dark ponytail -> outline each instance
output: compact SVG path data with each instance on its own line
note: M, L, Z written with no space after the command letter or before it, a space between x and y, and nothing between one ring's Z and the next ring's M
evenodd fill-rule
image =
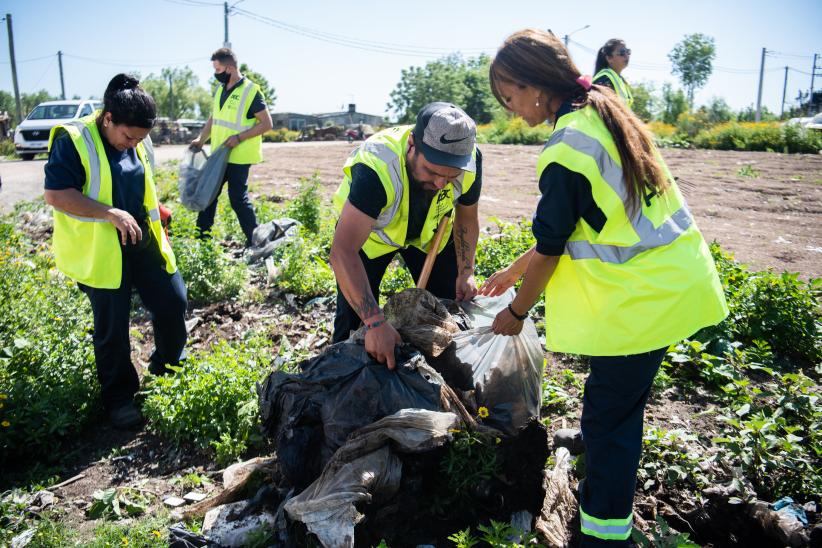
M153 128L156 117L156 105L152 96L139 86L139 80L130 75L119 73L109 82L104 95L104 102L102 115L107 112L111 113L112 123L149 129Z
M491 64L489 74L492 91L501 105L506 105L497 85L501 82L533 87L544 92L549 96L572 100L577 107L591 106L599 115L613 139L620 157L622 169L627 183L625 204L626 212L633 214L641 205L640 199L647 190L661 194L670 185L664 170L658 159L653 140L645 125L618 97L613 90L605 86L593 85L587 92L578 81L580 73L561 41L549 32L537 29L526 29L509 36L500 48Z
M594 75L603 69L610 67L607 60L607 56L612 56L615 49L622 46L625 46L625 41L614 38L607 41L598 51L594 71Z

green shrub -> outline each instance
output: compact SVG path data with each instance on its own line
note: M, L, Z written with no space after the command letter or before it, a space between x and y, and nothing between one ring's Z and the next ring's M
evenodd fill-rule
M484 279L500 269L508 266L518 257L533 246L535 242L531 229L531 222L524 220L517 223L508 223L496 219L492 219L497 228L497 232L482 236L478 241L476 256L476 275Z
M16 149L14 143L12 139L4 139L0 141L0 157L14 157Z
M24 239L16 227L8 222L0 221L0 467L10 460L56 457L55 445L81 431L98 409L99 387L96 376L91 338L92 320L87 300L74 284L58 273L45 243L38 245L36 254L30 251L36 246Z
M329 253L329 247L325 240L314 236L303 228L301 232L302 240L279 248L275 254L279 259L280 271L275 283L284 290L304 298L308 298L326 295L333 293L336 287L336 280L333 272L327 260Z
M769 151L792 153L809 153L814 154L822 149L822 132L816 132L793 125L786 124L782 125L776 122L762 122L758 123L744 122L731 122L717 125L699 132L693 139L693 144L699 148L726 150Z
M221 466L236 459L249 447L261 441L257 432L258 412L255 385L269 370L272 353L270 341L260 336L253 336L246 340L230 343L222 341L205 350L194 352L183 366L175 369L175 374L149 378L144 392L145 398L143 409L151 430L175 443L190 442L202 449L215 449Z
M265 132L262 136L263 142L290 142L295 141L299 135L299 131L294 131L283 128L277 128Z
M315 172L311 178L300 178L300 189L297 195L290 203L286 210L286 214L302 223L303 227L312 232L316 233L320 230L322 209L321 206L321 199L319 194L320 182L319 173Z
M541 124L532 128L520 117L509 118L505 116L499 118L490 124L479 126L477 138L479 143L504 144L518 144L523 145L542 144L546 142L553 131L551 125Z
M706 330L702 335L721 336L728 340L739 340L751 344L758 340L767 341L775 353L798 360L803 364L813 365L822 360L822 315L819 308L819 300L822 295L822 280L814 278L805 283L794 273L785 272L778 274L771 271L750 272L745 266L735 261L732 254L723 252L715 242L710 247L723 285L730 312L729 317L716 328Z

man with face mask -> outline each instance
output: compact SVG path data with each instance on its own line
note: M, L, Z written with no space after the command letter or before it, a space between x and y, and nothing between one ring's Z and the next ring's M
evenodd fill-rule
M366 326L365 347L370 354L393 370L395 365L394 348L400 341L400 335L385 319L378 305L380 283L392 258L399 252L413 277L417 281L441 218L449 216L427 288L437 297L464 300L471 300L478 292L473 277L476 246L479 232L478 201L480 196L482 155L476 147L476 125L462 109L448 103L437 102L425 106L417 115L416 125L400 126L378 132L353 151L343 167L344 179L334 197L334 206L340 215L331 248L330 261L337 279L338 289L333 341L342 341L362 323Z
M213 103L213 111L200 134L191 144L192 149L199 150L210 137L212 150L222 145L231 149L224 178L228 185L229 199L246 239L246 246L250 246L252 234L257 225L255 214L247 193L247 182L250 166L262 161L262 134L272 128L272 120L265 103L265 99L258 85L242 75L239 70L236 55L229 48L220 48L210 57L215 71L214 77L221 85L217 88ZM201 235L209 232L213 224L219 193L213 202L198 215L197 225Z

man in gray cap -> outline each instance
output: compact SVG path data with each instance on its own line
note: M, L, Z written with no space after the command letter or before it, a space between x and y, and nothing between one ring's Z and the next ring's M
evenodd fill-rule
M418 113L415 126L399 126L378 132L353 151L343 167L344 179L334 197L334 205L340 215L331 248L330 261L337 279L337 304L333 342L343 341L363 323L367 328L365 339L366 351L393 370L395 365L394 346L402 340L395 329L387 323L378 304L379 288L386 269L396 253L400 253L413 277L417 281L441 218L448 217L427 289L440 298L470 300L478 292L473 277L476 246L479 232L478 204L481 188L481 153L476 147L476 127L474 121L461 109L450 103L436 102L427 105Z

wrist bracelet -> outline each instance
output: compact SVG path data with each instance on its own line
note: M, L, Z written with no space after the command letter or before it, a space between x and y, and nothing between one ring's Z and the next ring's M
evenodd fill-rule
M523 321L528 318L528 314L527 312L524 314L520 315L515 312L512 307L510 303L507 306L508 311L519 321Z
M387 321L383 318L384 319L377 320L370 324L371 325L367 324L366 327L366 331L373 329L380 326L386 322Z

